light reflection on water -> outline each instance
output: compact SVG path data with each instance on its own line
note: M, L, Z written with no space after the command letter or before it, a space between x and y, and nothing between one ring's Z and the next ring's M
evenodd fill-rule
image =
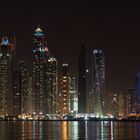
M83 139L96 140L112 140L116 139L121 140L140 140L140 123L138 122L121 122L95 121L44 121L14 121L16 122L8 121L10 122L4 121L0 121L0 140L60 140L79 140Z

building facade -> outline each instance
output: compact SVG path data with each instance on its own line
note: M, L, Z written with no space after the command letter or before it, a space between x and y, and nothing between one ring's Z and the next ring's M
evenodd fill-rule
M136 113L138 113L139 115L140 111L140 73L138 73L136 79L136 91L135 102L136 104L135 103Z
M84 44L81 48L79 56L79 64L78 79L78 113L85 113L87 112L86 108L87 108L86 104L87 106L86 100L87 102L86 89L86 54L85 47Z
M128 89L127 94L127 111L128 115L131 114L135 114L136 113L135 104L136 99L135 101L136 97L136 90L134 89Z
M78 101L77 86L76 77L72 76L71 78L70 76L70 81L69 96L69 106L70 108L69 109L71 113L78 113Z
M57 61L54 57L50 57L48 60L48 70L47 68L48 76L48 81L46 81L47 83L47 95L48 93L47 104L48 112L46 113L51 114L56 114L58 110L58 103L57 105L58 97L58 70L57 72L58 68Z
M21 60L19 63L19 68L21 76L21 114L28 114L28 88L29 74L29 70L27 62L25 60Z
M12 90L13 92L12 87L12 60L14 47L13 42L9 42L9 41L8 37L4 36L2 39L2 41L0 47L0 116L5 115L11 115L13 112L13 99Z
M62 67L60 79L60 84L59 99L59 113L62 114L68 114L70 112L69 107L69 90L70 84L69 73L69 69L68 64L63 64Z
M13 73L13 115L16 116L20 115L21 113L21 74L20 70L15 70Z
M34 112L35 113L39 115L43 114L43 115L47 114L56 113L57 103L57 83L58 85L57 78L57 60L53 57L49 51L48 47L46 45L44 37L44 34L41 28L39 27L35 30L34 37L34 47L33 54L34 52L33 69L33 95L35 98L35 103L33 108L35 109Z
M105 60L103 51L100 49L94 49L93 52L93 59L92 63L93 61L92 68L92 84L93 100L93 110L95 114L101 115L103 114L104 106L104 100L105 94L104 96L105 88Z

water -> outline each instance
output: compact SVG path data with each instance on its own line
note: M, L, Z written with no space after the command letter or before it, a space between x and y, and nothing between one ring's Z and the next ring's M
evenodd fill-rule
M0 140L87 140L136 140L140 140L140 122L121 122L95 121L67 121L14 121L16 122L8 121L0 121Z

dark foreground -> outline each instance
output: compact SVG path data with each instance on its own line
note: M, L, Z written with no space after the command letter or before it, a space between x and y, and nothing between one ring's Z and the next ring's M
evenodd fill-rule
M79 140L83 139L104 140L132 140L138 140L140 137L140 122L136 122L110 121L0 121L0 140L75 140L79 139Z

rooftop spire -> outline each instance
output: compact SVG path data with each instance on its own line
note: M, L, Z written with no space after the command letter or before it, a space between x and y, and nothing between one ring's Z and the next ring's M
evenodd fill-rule
M34 35L39 37L44 35L44 34L42 30L38 24L37 30L36 28Z

